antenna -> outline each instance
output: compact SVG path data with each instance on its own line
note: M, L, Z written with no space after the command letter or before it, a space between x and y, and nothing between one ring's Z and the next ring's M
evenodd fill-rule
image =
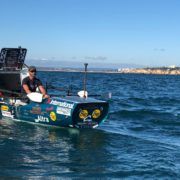
M86 91L87 77L87 69L88 63L84 63L85 68L84 75L84 98L86 98Z

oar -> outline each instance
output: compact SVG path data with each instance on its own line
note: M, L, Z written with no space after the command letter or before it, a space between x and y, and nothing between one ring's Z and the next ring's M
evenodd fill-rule
M11 91L3 89L0 89L1 92L6 93L12 94L20 96L22 96L22 93L14 92L16 91Z
M59 91L66 92L67 96L71 96L72 94L72 88L71 84L68 88L56 87L52 85L46 85L47 89L51 89Z
M67 91L67 89L59 87L56 87L52 85L48 85L47 88L48 89L52 89L60 91Z
M87 96L92 97L98 97L110 99L112 98L112 93L110 92L106 92L108 93L102 93L101 95L99 94L90 94Z
M72 94L72 89L71 91L69 87L69 89L58 87L56 87L52 85L48 85L47 88L49 89L53 89L58 91L67 92L67 96L77 96L77 94L73 93ZM110 92L104 92L101 94L90 94L87 96L92 97L99 97L111 99L112 97L112 93ZM58 94L48 93L49 95L54 96L62 96L62 94ZM84 89L83 91L83 96L84 94Z

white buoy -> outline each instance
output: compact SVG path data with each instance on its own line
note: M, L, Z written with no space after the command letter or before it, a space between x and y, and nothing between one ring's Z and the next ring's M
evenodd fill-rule
M78 94L79 97L84 98L84 95L86 99L88 96L88 92L83 90L81 91L79 91Z

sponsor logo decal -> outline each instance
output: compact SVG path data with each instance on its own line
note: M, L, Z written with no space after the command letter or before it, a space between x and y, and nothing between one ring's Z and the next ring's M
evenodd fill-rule
M42 112L41 113L41 108L39 107L32 107L32 110L30 112L33 114L41 114Z
M46 110L48 112L54 110L54 107L52 105L51 107L47 107Z
M70 103L57 101L55 100L53 100L49 103L51 104L59 106L64 107L71 109L73 109L74 106L75 105Z
M2 111L8 111L9 109L9 107L7 106L2 105L1 108Z
M49 121L50 120L46 117L42 116L39 115L37 119L35 119L35 122L44 122L48 123Z
M2 116L7 117L14 118L14 115L11 114L11 112L5 111L0 111L2 112Z
M57 114L62 114L63 115L70 116L71 114L71 109L63 107L57 107L57 111L56 109Z
M50 114L50 117L52 121L56 121L56 116L55 112L52 111Z

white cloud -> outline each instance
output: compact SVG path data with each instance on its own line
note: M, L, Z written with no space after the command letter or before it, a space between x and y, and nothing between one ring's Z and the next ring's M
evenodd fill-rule
M84 59L87 60L99 61L103 61L107 60L107 57L103 56L85 56Z

